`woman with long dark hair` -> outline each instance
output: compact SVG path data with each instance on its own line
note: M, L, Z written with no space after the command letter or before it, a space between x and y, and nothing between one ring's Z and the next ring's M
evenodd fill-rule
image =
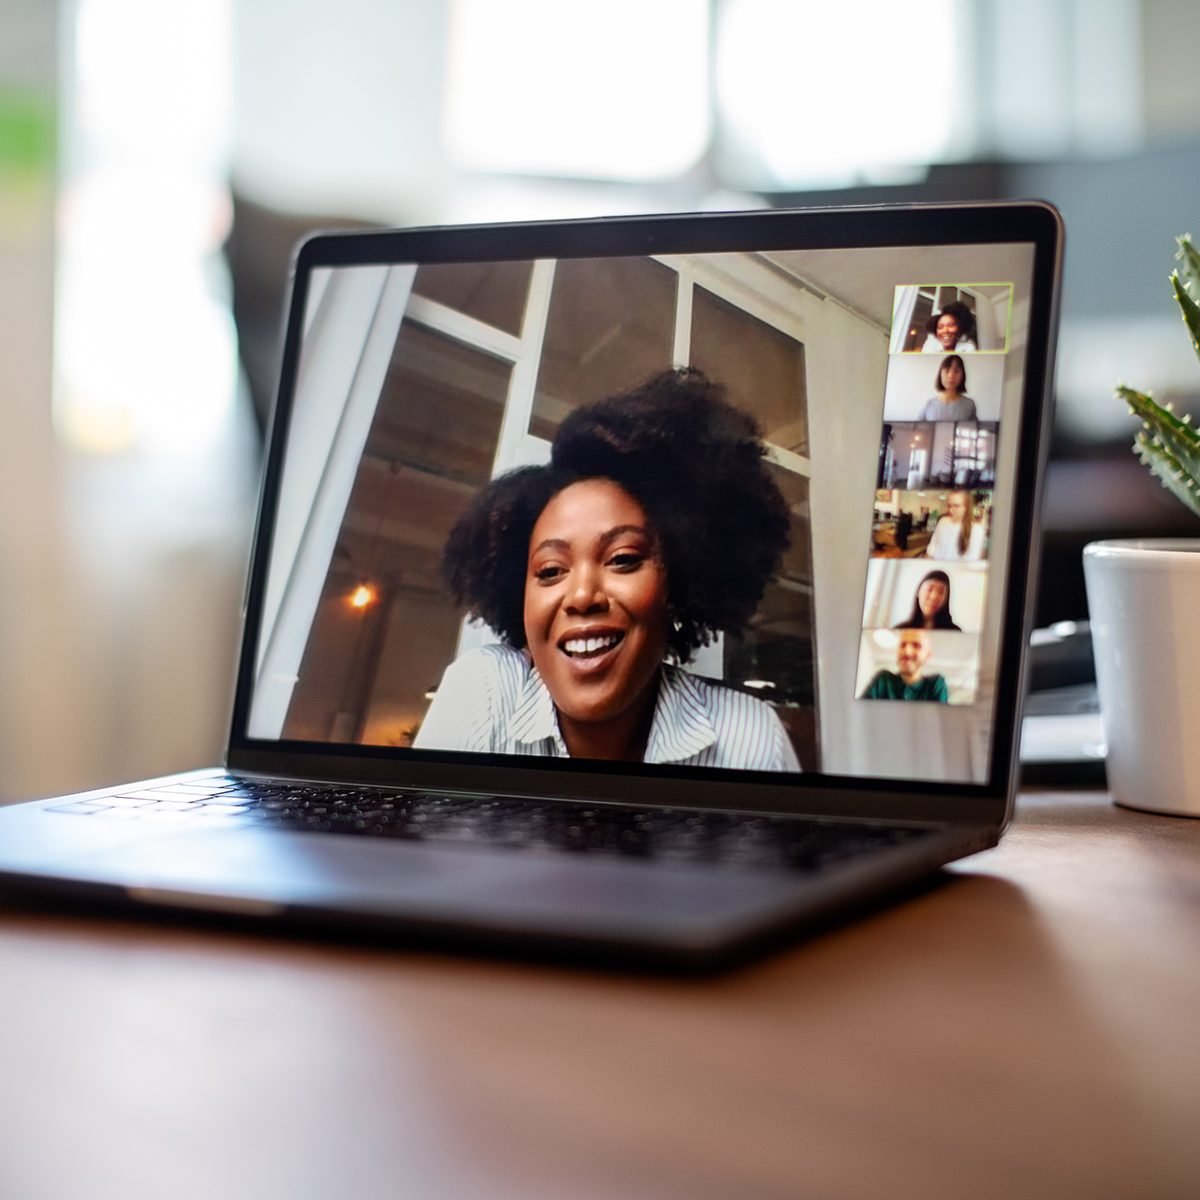
M898 629L961 630L960 626L953 621L950 608L951 584L950 577L945 571L934 570L927 573L919 583L914 596L913 607L907 619L893 627Z

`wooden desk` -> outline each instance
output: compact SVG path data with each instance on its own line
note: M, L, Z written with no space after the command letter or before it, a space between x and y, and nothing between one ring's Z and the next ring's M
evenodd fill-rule
M1002 847L962 865L945 887L731 975L706 981L660 980L28 913L0 915L3 992L0 1194L8 1200L196 1200L412 1197L544 1198L1003 1197L1183 1197L1200 1195L1200 823L1117 811L1101 795L1028 795Z

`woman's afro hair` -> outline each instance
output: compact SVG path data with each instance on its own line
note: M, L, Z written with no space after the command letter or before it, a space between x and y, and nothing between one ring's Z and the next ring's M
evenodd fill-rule
M501 476L482 489L450 533L442 559L446 581L456 600L519 649L526 644L523 615L530 536L541 512L557 492L583 479L608 478L632 495L646 511L666 568L669 613L668 650L683 663L718 631L736 635L746 628L788 544L789 516L786 502L766 467L760 433L753 418L723 400L723 388L693 369L660 373L630 391L573 410L563 422L553 442L550 465L520 468Z

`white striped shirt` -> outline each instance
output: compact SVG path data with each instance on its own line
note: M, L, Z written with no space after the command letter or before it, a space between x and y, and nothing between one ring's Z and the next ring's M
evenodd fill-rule
M568 756L550 693L526 652L495 643L469 651L448 666L427 715L412 745L419 749L438 749L519 755ZM678 667L664 663L644 761L694 766L799 772L800 765L782 723L770 705L744 693L706 681Z

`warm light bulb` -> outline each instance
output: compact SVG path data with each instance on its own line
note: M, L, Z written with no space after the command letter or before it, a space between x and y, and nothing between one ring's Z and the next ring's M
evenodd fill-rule
M376 598L376 592L372 587L364 583L360 583L354 590L349 599L350 605L357 609L364 609L374 602Z

